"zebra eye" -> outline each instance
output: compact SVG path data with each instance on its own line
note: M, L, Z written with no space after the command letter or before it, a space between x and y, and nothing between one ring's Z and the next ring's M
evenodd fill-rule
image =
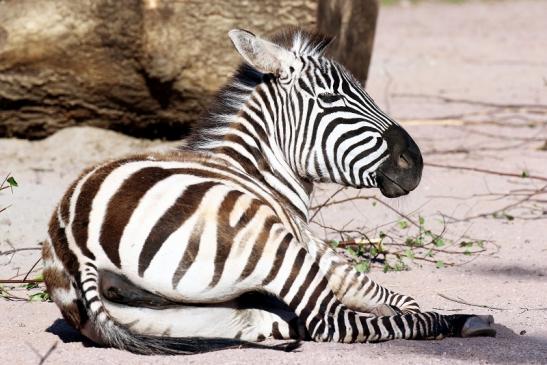
M326 103L333 103L342 99L344 97L343 96L339 94L327 93L322 93L318 95L318 98L322 101Z

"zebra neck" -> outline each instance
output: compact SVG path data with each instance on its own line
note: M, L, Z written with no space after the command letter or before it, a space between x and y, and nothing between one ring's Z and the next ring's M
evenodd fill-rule
M275 197L297 215L300 220L307 222L309 211L310 197L312 190L312 184L304 180L293 170L285 159L283 152L275 142L273 137L266 136L266 138L242 132L242 129L235 124L217 131L218 139L208 141L204 148L210 152L216 157L224 160L232 167L254 178L266 191L274 193Z

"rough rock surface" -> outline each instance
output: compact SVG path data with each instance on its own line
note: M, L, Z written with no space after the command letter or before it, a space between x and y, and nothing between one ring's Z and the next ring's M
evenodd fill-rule
M311 30L315 28L319 13L321 29L333 35L338 35L333 54L349 65L362 80L366 79L374 32L377 1L338 1L322 7L318 14L318 0L212 0L208 1L140 0L115 1L111 0L83 1L59 0L0 0L0 136L36 139L45 137L64 127L80 125L103 127L142 137L176 139L184 135L192 123L207 106L210 97L226 80L240 60L227 37L228 30L236 27L249 29L260 35L267 35L291 25Z

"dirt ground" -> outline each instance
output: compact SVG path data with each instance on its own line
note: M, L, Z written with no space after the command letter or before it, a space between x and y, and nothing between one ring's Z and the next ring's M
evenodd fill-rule
M329 344L307 343L293 353L258 350L230 350L186 357L144 357L116 350L93 347L67 326L54 304L0 300L0 352L3 363L34 364L51 349L44 363L53 364L195 363L200 364L279 363L283 364L382 363L396 364L463 363L547 363L547 155L542 148L547 138L547 2L523 0L430 4L384 7L381 11L368 90L379 103L403 123L421 147L426 164L423 180L418 189L407 197L387 202L395 210L438 223L439 216L445 215L447 233L457 243L468 238L485 240L484 251L470 256L440 254L444 262L458 265L437 269L434 263L416 261L409 271L383 273L380 267L374 267L371 276L392 289L415 296L424 309L453 313L491 314L496 318L497 338L449 339L438 341L394 341L378 344ZM50 213L66 188L84 166L105 159L143 150L171 148L174 144L137 140L108 131L86 128L71 128L42 141L0 140L0 174L11 172L21 185L11 194L4 191L0 196L0 208L12 204L0 217L0 253L14 248L35 247L44 238ZM394 211L365 199L321 210L320 224L338 227L363 226L371 228L401 219ZM24 251L11 255L0 255L0 278L22 278L39 257L38 251ZM431 164L462 166L506 172L527 177L505 176L465 170L436 167ZM337 188L324 185L316 194L320 202ZM16 286L10 292L15 296L28 297L28 290ZM348 190L339 194L339 198L354 196L357 192ZM459 303L442 297L437 294L465 302ZM315 226L318 234L324 234L323 228ZM543 188L543 194L529 195Z

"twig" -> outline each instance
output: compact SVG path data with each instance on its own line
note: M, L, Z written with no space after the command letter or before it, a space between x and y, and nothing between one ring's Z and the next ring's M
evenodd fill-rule
M436 99L448 103L458 103L474 105L482 106L499 108L522 109L530 108L533 109L537 108L542 109L547 109L547 105L537 104L505 104L482 101L466 99L462 98L455 98L439 95L422 94L406 93L395 93L391 95L394 97L418 98L427 99Z
M464 170L477 172L495 175L501 176L514 177L525 179L532 179L544 181L547 181L547 177L533 175L529 175L523 176L522 174L503 172L473 167L447 165L432 163L424 163L428 166L441 168L452 169Z
M26 248L21 248L9 250L2 252L0 252L0 256L3 255L8 255L16 253L21 251L40 250L41 250L41 247L24 247Z
M439 296L447 300L466 305L471 306L485 308L495 310L508 310L507 308L503 308L488 306L489 305L477 304L471 303L459 298L457 299L449 297L441 293L437 293Z
M27 272L23 279L24 282L28 277L29 275L37 265L42 259L40 256L38 259Z
M43 283L43 280L29 279L0 279L0 284L36 284Z
M58 344L58 342L55 342L48 350L44 355L41 355L31 344L27 343L27 347L28 345L34 353L40 358L38 365L43 365L47 359L56 348Z
M326 207L331 200L338 194L345 189L345 187L341 187L335 192L331 195L321 204L310 209L315 210L309 221L312 221L322 208Z

